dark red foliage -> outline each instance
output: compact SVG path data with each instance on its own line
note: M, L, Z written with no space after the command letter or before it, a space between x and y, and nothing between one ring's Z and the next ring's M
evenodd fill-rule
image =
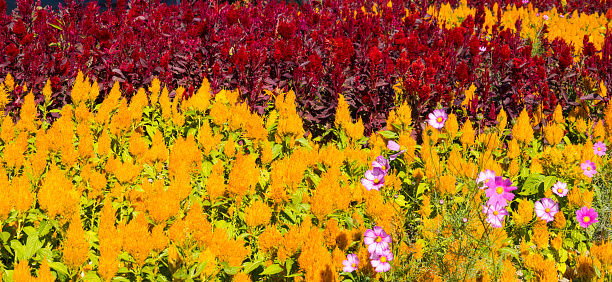
M301 6L271 0L266 4L232 5L198 1L189 5L169 6L151 1L118 1L116 9L101 12L96 4L78 5L71 1L57 12L46 9L35 9L33 0L19 0L20 17L0 15L0 81L10 72L21 86L24 82L38 93L50 77L55 100L52 107L60 107L71 100L66 95L79 69L101 86L100 102L117 80L127 97L157 77L171 90L180 85L187 87L185 97L191 95L204 78L208 78L213 89L239 89L253 111L264 113L271 98L263 90L295 90L299 113L304 118L306 129L315 135L322 134L326 125L333 123L338 94L343 94L350 105L353 117L362 117L367 133L384 127L387 113L395 106L393 85L398 84L404 89L400 99L413 107L413 120L421 123L437 104L452 109L462 104L464 90L473 84L477 89L467 114L473 121L480 114L485 124L495 123L492 118L502 107L514 118L525 106L529 109L541 104L551 111L557 103L567 107L585 94L575 87L583 75L598 78L612 90L612 36L606 36L603 50L596 50L592 42L584 41L582 65L575 63L570 45L561 40L548 41L543 35L547 32L545 25L541 33L541 54L532 57L532 48L507 26L486 27L493 35L485 41L484 7L492 7L493 0L468 0L468 4L476 8L475 17L469 17L458 27L445 31L425 12L429 1L393 1L393 8L387 8L385 1L363 2L352 1L313 1ZM599 0L567 0L566 12L606 12L594 4ZM559 6L559 0L545 0L534 3L541 11ZM17 109L23 99L16 93L8 110ZM516 1L496 0L502 9ZM377 16L373 11L373 2L379 7ZM451 1L456 7L461 1Z

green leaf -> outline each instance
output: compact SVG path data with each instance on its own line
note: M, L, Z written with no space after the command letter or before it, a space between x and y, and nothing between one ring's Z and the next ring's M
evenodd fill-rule
M291 271L292 266L294 262L293 259L289 258L287 258L286 263L287 274L289 274Z
M31 236L28 237L25 248L27 256L30 258L33 256L42 248L43 244L39 239L37 235L38 234Z
M59 30L64 31L62 30L64 29L59 26L49 23L48 22L49 25Z
M405 196L403 195L399 195L395 200L395 201L398 205L402 207L406 206L408 202L406 201L405 200Z
M295 141L299 143L304 147L308 147L306 148L312 149L312 148L309 143L308 140L302 137L303 138L299 138L295 140Z
M69 273L67 268L63 263L59 262L48 262L50 268L54 270L59 273L63 274L65 276L69 276Z
M564 249L560 249L559 252L559 262L563 263L563 262L567 261L568 257L568 252Z
M269 266L260 274L263 275L273 275L279 273L283 271L283 268L278 264L273 264Z
M542 175L537 173L532 173L534 174L529 175L525 181L520 193L517 194L525 196L532 195L538 193L538 188L540 184L546 178Z
M505 247L498 250L502 253L504 253L510 255L518 260L519 258L519 253L515 249L507 247Z
M33 234L38 235L38 230L31 226L27 226L23 228L23 230L28 236L32 236Z
M417 198L425 192L425 190L429 188L428 184L427 184L423 182L419 183L417 190L416 196Z
M392 131L390 131L386 130L388 131L383 131L377 132L385 138L388 139L395 139L399 138L398 134Z
M272 159L275 159L280 156L282 152L282 148L283 148L281 144L275 144L272 148Z
M102 281L98 275L97 275L96 271L89 271L82 277L82 281L93 282L95 282Z
M227 262L224 262L220 265L222 265L225 273L229 275L235 275L237 274L241 267L241 266L232 267L227 264Z
M28 256L28 253L25 247L17 240L12 240L10 244L11 248L13 249L15 253L15 258L16 256L17 260L29 260L30 256Z
M247 262L243 263L242 267L245 274L247 274L253 271L259 267L263 262L264 260L261 259L254 262Z
M38 230L39 236L42 237L43 237L48 234L52 227L52 225L45 221L42 221Z
M557 177L555 176L546 176L543 181L544 185L544 190L552 189L551 188L557 180Z
M594 263L593 265L594 269L596 274L598 278L601 278L601 273L600 271Z

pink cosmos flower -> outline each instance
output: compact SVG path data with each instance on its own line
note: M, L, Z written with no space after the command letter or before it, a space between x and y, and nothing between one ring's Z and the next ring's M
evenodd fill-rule
M378 167L379 168L383 171L385 175L387 174L390 167L389 165L389 161L385 158L382 156L378 156L376 160L373 161L372 165L374 168Z
M583 174L588 177L591 178L597 173L595 163L591 162L590 160L586 160L585 162L581 164L581 169L583 170Z
M486 195L489 199L486 205L492 206L498 203L502 208L508 205L507 201L512 201L515 195L510 192L517 189L517 187L511 186L513 182L509 179L504 180L502 176L496 176L494 179L487 182L489 189L485 190Z
M428 119L427 121L433 128L440 129L444 127L445 122L448 118L448 116L443 110L439 109L437 109L428 115Z
M399 151L399 152L390 156L389 158L391 161L395 159L406 151L404 148L394 141L390 140L388 143L387 148L390 150L395 151Z
M482 46L480 48L479 46L479 51L484 53L485 51L486 53L487 47L483 46Z
M376 253L372 253L370 257L372 267L374 267L376 272L386 272L390 270L391 266L389 262L393 260L393 254L390 249L387 249L378 254Z
M392 241L391 237L379 226L377 226L372 229L368 229L364 234L364 242L368 247L368 251L372 254L381 254L390 247L388 246Z
M549 16L545 15L544 14L543 18L546 22L549 18Z
M364 185L368 191L369 191L373 189L379 191L379 189L383 186L385 181L384 178L385 174L383 170L379 167L375 167L371 170L367 170L365 174L365 178L362 178L361 181L362 185Z
M594 153L599 156L604 156L607 149L605 143L604 143L600 141L595 144L594 145Z
M567 194L569 190L567 188L567 183L566 183L559 181L552 186L553 193L554 193L560 197L565 197Z
M479 187L481 190L486 188L488 186L486 185L489 181L494 180L495 176L496 176L494 171L488 169L484 171L479 173L479 175L476 181L478 182L476 183L482 183L482 186Z
M349 272L349 273L354 271L357 270L357 266L359 265L359 260L357 255L353 254L348 254L347 256L347 260L344 260L343 263L344 266L343 269L344 272Z
M559 210L558 203L554 202L552 199L546 198L542 198L541 200L536 202L535 205L535 211L537 216L543 220L547 221L545 222L550 222L554 220L554 216Z
M529 2L529 0L522 0L522 4L525 5L527 5Z
M486 220L489 223L494 227L496 228L500 228L502 227L502 223L504 219L504 216L508 215L508 211L506 210L504 206L502 206L498 203L495 203L497 204L487 206L483 206L483 213L487 214L488 216Z
M597 217L598 217L598 213L593 209L591 209L585 206L580 209L576 211L576 218L579 223L580 226L584 228L588 228L591 224L598 222Z

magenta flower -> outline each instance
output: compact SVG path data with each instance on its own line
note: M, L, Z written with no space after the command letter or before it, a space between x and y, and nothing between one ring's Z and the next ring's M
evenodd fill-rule
M600 141L595 144L594 145L594 153L599 156L604 156L607 149L605 143L604 143Z
M390 247L388 246L392 241L391 237L379 226L377 226L372 229L366 230L364 234L364 242L368 247L368 251L372 254L381 254Z
M543 220L547 221L545 222L550 222L554 220L554 216L559 210L558 203L554 202L552 199L546 198L542 198L541 200L536 202L535 205L535 211L537 216Z
M529 0L522 0L522 4L525 5L527 5L529 2Z
M372 267L374 267L376 272L386 272L390 270L391 266L389 262L393 260L393 254L390 249L387 249L378 254L376 253L372 253L370 257Z
M495 176L496 176L494 171L488 169L484 171L479 173L479 175L476 181L478 183L482 183L482 186L479 187L481 190L486 188L487 187L486 185L489 181L494 180Z
M486 205L493 206L497 203L502 207L504 207L508 205L507 201L512 201L515 195L510 192L518 188L512 185L511 179L504 179L500 176L496 176L494 179L487 182L489 189L485 190L486 195L489 199Z
M597 217L598 217L598 213L593 209L591 209L585 206L580 209L576 211L576 218L579 223L580 226L584 228L588 228L591 224L598 222Z
M484 53L485 51L486 53L487 48L485 46L481 46L480 48L479 46L479 51Z
M399 144L394 141L390 140L387 146L389 150L395 151L399 151L399 152L390 156L389 158L391 161L395 159L406 151L404 147L399 145Z
M591 178L597 173L595 163L590 161L591 160L586 160L585 162L581 164L581 169L583 170L583 174L588 177Z
M487 214L488 216L486 220L489 223L494 227L496 228L500 228L502 227L502 223L504 219L504 216L508 215L508 211L506 210L504 206L502 206L498 203L494 204L496 205L483 206L483 213Z
M549 16L545 15L544 14L543 18L546 22L549 18Z
M566 183L559 181L552 186L553 193L554 193L560 197L565 197L569 191L567 187L567 183Z
M428 119L427 121L433 128L440 129L444 127L445 122L448 118L448 116L443 110L439 109L434 111L428 115Z
M349 272L349 273L354 271L357 270L357 266L359 265L359 260L357 255L353 254L348 254L347 256L347 260L344 260L343 263L344 266L343 269L344 272Z
M383 171L385 175L387 174L389 169L390 169L389 162L389 161L382 156L378 156L376 160L374 161L373 161L372 165L375 169L376 167L380 168Z
M379 191L379 189L383 186L385 181L384 178L385 174L383 170L379 167L375 167L371 170L367 170L365 174L365 178L362 178L361 181L362 185L364 185L368 191L369 191L373 189Z

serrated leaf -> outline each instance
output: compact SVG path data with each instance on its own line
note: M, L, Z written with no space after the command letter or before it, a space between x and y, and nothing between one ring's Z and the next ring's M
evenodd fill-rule
M389 130L385 131L381 131L377 133L381 135L385 138L388 139L395 139L399 138L398 134L392 131L388 131Z
M256 269L262 264L264 260L258 260L254 262L247 262L243 263L242 267L245 274L248 274Z
M312 149L312 148L309 143L308 140L302 137L303 138L297 138L295 141L299 143L304 147L306 147L310 149Z
M279 273L283 271L283 268L278 264L273 264L269 266L259 275L273 275Z
M505 247L498 250L502 253L504 253L510 255L515 258L518 259L519 259L519 253L515 249L507 247Z
M97 275L96 271L88 271L82 278L83 281L90 282L96 282L101 281L100 277Z
M276 159L277 158L281 155L282 151L282 145L280 144L275 144L272 148L272 159Z
M65 276L69 276L69 273L67 268L63 263L59 262L48 262L49 267L59 273L64 275Z
M567 261L568 257L568 252L564 249L560 249L559 252L559 262L563 263L563 262Z
M546 176L543 181L545 191L551 188L557 180L557 177L555 176Z
M15 256L17 259L18 260L29 260L30 257L28 256L26 248L17 240L12 240L10 244L10 246L13 250L15 252Z
M25 247L27 256L30 258L33 256L42 248L43 244L39 239L37 235L33 235L28 237Z
M523 186L522 185L521 192L517 194L525 196L532 195L538 193L538 188L540 184L546 178L542 175L537 173L532 173L534 174L529 175L525 181L524 185Z

